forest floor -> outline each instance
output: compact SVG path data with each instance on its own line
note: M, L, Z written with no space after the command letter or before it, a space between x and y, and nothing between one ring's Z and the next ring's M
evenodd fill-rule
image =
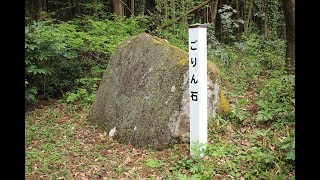
M88 110L82 110L70 105L66 105L57 101L47 101L41 102L33 109L28 110L26 114L26 138L25 142L26 158L26 179L122 179L142 179L146 178L157 179L165 179L169 177L174 177L174 173L178 163L189 158L189 144L178 144L168 150L158 151L134 148L130 145L126 145L120 144L108 137L107 133L100 132L97 130L86 121ZM255 133L255 130L264 128L251 125L247 125L236 127L228 123L223 131L213 134L209 134L209 143L214 144L218 139L221 144L230 144L240 147L242 146L248 149L255 145L250 142ZM274 132L270 141L274 138L284 139L292 127L285 127L284 129ZM233 179L231 175L223 171L214 173L215 179ZM255 106L253 102L249 107L254 114ZM221 157L220 162L221 166L226 161ZM276 148L269 143L270 151ZM184 174L189 174L186 170L180 172ZM289 173L289 176L294 176L294 171ZM281 172L281 168L273 170Z
M259 84L259 80L250 79L246 82L249 86L240 94L237 89L233 88L237 82L224 83L224 90L228 89L227 97L234 109L239 98L248 99L248 103L241 107L251 115L245 117L241 123L234 123L221 118L209 124L208 139L208 154L202 159L196 159L189 156L189 144L177 144L166 150L158 151L151 149L143 149L135 148L130 145L120 144L108 137L108 132L101 132L87 122L88 109L81 108L76 104L67 104L60 100L41 101L32 106L26 108L25 131L25 173L26 179L253 179L295 179L294 162L284 159L285 153L282 143L292 132L294 128L294 123L290 123L279 126L268 124L259 124L253 123L257 115L258 107L256 103L256 98L260 93L253 90Z

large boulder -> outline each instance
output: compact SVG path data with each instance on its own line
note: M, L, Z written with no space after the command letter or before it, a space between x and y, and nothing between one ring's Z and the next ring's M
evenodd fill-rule
M189 108L188 75L188 53L176 47L169 44L166 40L155 37L145 33L130 38L123 42L115 51L111 57L106 71L101 82L94 101L90 108L88 120L117 140L121 143L131 144L136 147L152 147L158 149L166 148L178 140L188 140L189 134ZM208 61L208 116L209 120L215 119L221 110L220 105L221 94L219 72L216 66L212 63Z

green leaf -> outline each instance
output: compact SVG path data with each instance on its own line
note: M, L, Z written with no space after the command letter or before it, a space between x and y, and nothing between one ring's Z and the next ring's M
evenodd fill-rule
M295 160L295 151L290 151L285 155L285 159L290 160Z
M156 168L161 166L163 163L163 162L156 159L147 159L146 164L148 166L152 168Z
M186 174L183 174L179 173L176 177L177 180L190 180L190 176L189 178Z

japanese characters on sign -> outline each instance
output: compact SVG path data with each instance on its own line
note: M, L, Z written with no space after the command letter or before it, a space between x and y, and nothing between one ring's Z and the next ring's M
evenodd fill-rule
M195 24L189 26L189 79L188 84L189 82L190 116L190 154L193 155L193 143L197 142L207 144L207 36L207 30L205 25L201 24ZM201 149L205 148L201 146Z
M194 101L198 101L198 92L196 91L191 91L191 100ZM197 58L195 57L191 57L190 59L192 67L195 68L197 64ZM191 43L190 50L193 51L197 50L196 46L197 40L193 41L191 41ZM195 79L195 75L193 72L191 80L192 81L189 83L193 84L191 83L197 84L198 82L199 81Z

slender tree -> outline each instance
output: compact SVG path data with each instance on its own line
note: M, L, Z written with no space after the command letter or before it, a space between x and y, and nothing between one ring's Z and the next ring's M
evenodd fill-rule
M131 8L130 6L131 11L131 15L134 16L134 15L135 7L134 9L135 5L135 1L133 0L131 0Z
M239 20L241 15L240 12L240 4L239 0L236 0L235 4L236 2L236 12L237 10L236 15L236 19ZM237 29L237 36L240 37L240 33L241 33L240 29L240 25Z
M171 7L172 13L172 19L175 19L176 17L176 8L175 10L176 5L175 2L176 4L175 0L173 0L171 1L172 5L172 9Z
M186 4L185 0L181 0L182 12L182 13L186 12ZM185 24L187 24L187 18L185 17L184 16L182 22Z
M244 29L245 27L245 31L247 31L249 27L251 17L252 17L253 0L247 0L246 6L247 4L248 6L247 14L246 18L245 23Z
M216 37L220 42L222 39L222 29L221 16L217 14L215 18L215 33ZM223 3L222 1L224 0L218 0L217 6L217 10L218 8L222 8L222 3Z
M263 30L264 28L264 33L265 37L268 37L269 36L268 21L268 0L264 0L264 6L263 4L264 12L264 26Z
M43 11L47 12L47 0L34 0L30 3L32 3L34 11L35 11L34 18L36 19L40 19L41 17L41 12Z
M124 6L122 0L112 0L112 5L113 13L114 13L118 16L124 16Z
M168 20L168 0L164 0L164 19L167 20Z
M285 56L286 67L287 73L292 74L294 74L295 68L295 0L282 0L284 16L285 17L286 31L286 58Z
M244 20L245 19L244 14L245 10L244 9L245 5L244 7L245 4L244 3L245 0L239 0L239 16L241 20ZM239 27L240 32L244 32L244 25L245 24L241 23L240 22Z
M214 25L215 24L217 12L218 6L218 1L220 0L214 0L211 4L211 21Z

